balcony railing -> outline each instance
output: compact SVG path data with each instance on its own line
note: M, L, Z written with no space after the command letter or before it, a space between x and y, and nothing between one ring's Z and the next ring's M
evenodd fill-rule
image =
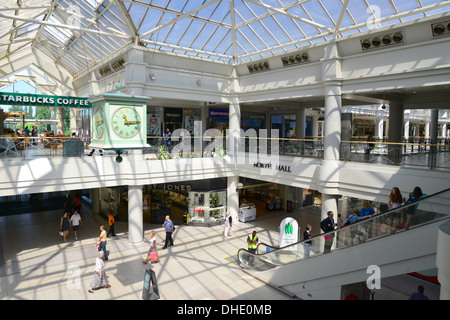
M361 140L341 141L340 150L340 161L361 162L401 166L415 166L450 170L450 138L439 138L434 144L428 139L419 140L414 138L402 143L398 143L383 141L372 141L370 147L367 141ZM64 143L69 140L78 140L82 145L82 150L78 150L77 155L82 156L88 153L89 145L92 140L88 137L0 137L0 159L15 158L30 158L56 156L70 156L64 153ZM323 159L324 141L322 137L315 137L303 139L281 138L243 137L239 140L239 145L232 148L244 152L265 153L308 158ZM229 141L225 136L210 139L212 141L204 141L203 137L183 138L190 142L173 141L169 146L164 137L147 137L148 147L143 149L144 154L153 154L156 159L167 159L183 157L200 157L226 154ZM115 154L114 150L106 153ZM126 154L126 150L122 153Z

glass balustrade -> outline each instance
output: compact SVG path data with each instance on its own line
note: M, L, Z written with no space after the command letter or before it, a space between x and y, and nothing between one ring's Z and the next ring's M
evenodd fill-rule
M311 240L310 255L306 259L312 259L317 256L355 246L361 245L367 242L375 241L381 238L392 236L400 232L414 232L415 229L434 222L445 220L450 218L450 213L448 209L450 206L450 189L445 190L428 196L420 200L406 204L398 208L374 215L355 223L342 225L333 231L315 236ZM262 243L258 245L256 254L251 253L245 249L240 249L237 255L241 266L259 271L263 271L290 263L301 261L305 259L305 241L300 242L280 248Z
M450 169L450 143L448 139L441 138L433 145L430 140L411 139L407 142L399 143L380 141L371 142L371 146L364 140L341 141L340 148L340 160L344 161L401 166L415 166L446 170ZM230 141L225 137L208 138L207 142L203 137L188 137L182 138L178 141L172 141L171 146L167 145L163 137L148 137L147 141L149 146L143 150L144 154L161 155L157 159L188 158L194 158L226 155ZM233 146L232 150L239 150L240 152L265 154L269 155L274 153L278 155L319 159L323 159L324 141L322 137L317 137L305 139L301 139L250 137L242 137L237 146ZM83 147L86 151L90 143L90 137L77 138L71 137L11 137L5 136L0 138L0 158L12 158L16 157L31 158L42 156L64 156L63 145L67 139L78 139L84 143ZM189 148L181 139L190 139Z

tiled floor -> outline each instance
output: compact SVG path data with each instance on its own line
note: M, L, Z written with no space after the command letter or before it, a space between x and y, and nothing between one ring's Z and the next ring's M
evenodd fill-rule
M60 211L51 211L43 213L24 214L0 217L0 299L6 300L19 299L75 299L79 300L102 299L141 299L146 266L153 268L157 276L161 299L186 300L272 299L289 299L289 297L250 276L239 267L230 262L230 257L236 254L238 249L246 245L246 235L255 228L263 234L273 232L249 223L242 223L234 228L234 233L228 240L224 240L221 226L208 228L204 227L178 226L174 236L175 246L162 250L162 242L165 235L162 226L145 225L145 236L147 240L151 229L156 231L161 263L150 265L142 264L148 249L148 242L135 246L128 243L127 222L118 222L115 229L118 236L108 240L107 248L110 252L110 258L105 267L112 288L99 290L92 294L87 291L90 282L93 278L96 254L95 246L99 232L99 226L107 222L101 217L86 213L82 214L84 224L80 229L78 242L74 240L72 232L68 242L64 243L58 234Z
M178 226L174 236L174 246L162 251L164 231L161 225L144 225L147 240L151 230L156 230L158 247L161 263L149 265L141 263L147 254L148 242L135 246L128 243L127 222L117 222L116 227L117 237L108 240L107 248L110 252L110 258L105 267L112 288L98 290L94 294L88 293L87 289L93 277L97 251L95 247L99 233L99 226L106 223L105 219L96 215L91 215L84 207L81 215L84 223L79 232L79 240L75 241L71 230L69 241L64 243L58 233L61 210L0 217L0 299L5 300L27 299L38 300L92 300L96 299L123 300L141 300L142 296L144 274L147 267L152 268L156 273L161 300L285 300L293 298L256 279L233 263L238 249L246 246L246 236L256 229L262 242L278 244L278 225L286 215L296 218L301 228L307 223L318 226L321 211L313 207L306 207L300 212L288 213L277 213L244 223L235 223L232 237L224 239L222 226L210 227ZM404 300L415 291L419 280L404 276L390 279L382 283L383 289L376 292L375 299L397 299ZM439 287L426 285L425 293L432 299L438 299Z

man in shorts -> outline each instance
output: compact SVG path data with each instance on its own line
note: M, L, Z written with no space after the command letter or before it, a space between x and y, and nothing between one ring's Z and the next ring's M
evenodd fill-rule
M75 240L78 240L77 236L77 232L79 228L80 224L82 224L81 216L79 215L77 210L76 209L70 219L72 223L72 225L74 232Z

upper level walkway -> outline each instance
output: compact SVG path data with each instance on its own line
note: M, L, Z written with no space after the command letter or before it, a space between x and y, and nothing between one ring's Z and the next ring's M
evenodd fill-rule
M441 163L440 167L434 166L431 171L427 164L429 153L408 155L401 158L409 161L401 165L389 162L390 156L386 155L351 153L352 157L369 158L367 162L341 160L333 162L330 167L320 156L308 157L301 155L306 149L302 149L297 153L286 153L280 143L279 154L266 154L247 152L241 153L242 158L234 158L222 152L204 155L196 153L167 153L164 148L153 148L145 149L143 155L126 151L122 154L123 162L117 162L117 154L112 150L104 151L102 157L97 149L92 157L88 156L89 150L83 147L64 151L64 144L53 149L37 144L36 148L21 150L11 156L9 151L0 157L0 196L10 196L43 192L63 191L133 185L137 186L144 185L240 176L300 188L312 189L327 193L324 188L333 188L333 194L377 201L384 201L393 186L397 186L404 192L411 192L413 187L419 184L426 193L434 193L447 187L450 175L450 171L444 168L448 163L449 151L443 150L433 154L436 163Z
M411 139L407 142L399 143L393 143L381 141L375 141L370 149L366 141L358 139L354 140L341 142L341 160L347 161L400 166L425 167L442 170L450 170L450 144L448 139L439 139L438 144L433 144L428 140ZM43 157L71 157L88 155L90 138L47 137L32 138L0 137L0 160L15 159L28 160ZM283 138L278 140L275 148L271 151L270 138L267 148L264 144L264 151L268 154L275 152L279 155L318 159L323 159L323 139L293 139ZM203 153L195 150L173 153L174 147L179 143L174 141L170 147L166 147L163 138L148 137L149 147L143 150L144 154L148 154L149 158L166 159L178 157L191 157L196 158L201 157L208 144L203 140ZM267 139L259 138L248 138L242 138L240 147L244 151L256 150L262 142L266 143ZM217 145L224 154L226 153L226 142ZM108 155L117 155L115 151L104 151ZM207 156L212 156L209 151ZM125 155L129 152L124 150Z

